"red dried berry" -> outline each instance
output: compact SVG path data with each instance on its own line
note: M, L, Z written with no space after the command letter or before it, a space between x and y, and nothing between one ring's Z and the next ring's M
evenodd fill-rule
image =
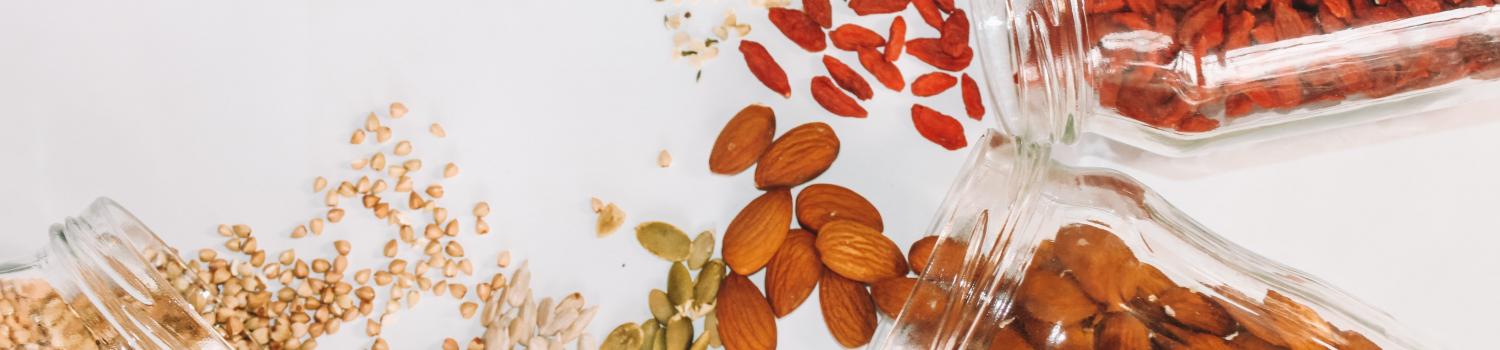
M919 134L928 140L948 150L957 150L967 146L962 124L957 120L925 106L914 104L911 110L913 123Z
M831 28L832 22L832 12L830 0L803 0L803 8L807 15L812 18L823 28Z
M898 60L904 48L906 28L906 23L903 17L897 16L892 22L889 31L887 44L884 52L886 61L894 62Z
M817 76L811 80L811 91L815 101L825 109L837 115L846 117L863 118L867 117L867 111L862 107L852 98L845 94L837 87L831 79L825 76Z
M1176 127L1177 130L1183 132L1204 132L1216 129L1219 125L1219 121L1207 118L1201 115L1195 115L1182 120Z
M869 100L873 95L872 88L862 76L850 67L832 56L824 55L823 60L825 67L837 85L847 91L853 94L861 100Z
M965 47L961 55L956 56L950 55L942 49L939 39L929 38L909 39L905 44L905 52L928 64L940 69L948 71L961 71L968 67L973 57L973 53L971 48Z
M748 67L754 76L769 88L785 97L789 97L791 93L788 79L785 72L762 45L750 40L742 40L739 49Z
M922 19L928 24L935 29L941 30L944 22L943 15L934 0L911 0L912 6L915 7Z
M969 50L969 23L966 14L963 10L954 10L943 24L941 36L939 40L944 52L951 56L959 56L963 55L965 51Z
M942 11L947 12L951 12L957 9L955 5L954 0L937 0L936 4Z
M977 82L967 74L961 75L961 87L962 99L964 103L967 115L971 118L977 120L982 120L985 111Z
M880 14L900 12L906 8L909 0L850 0L847 5L857 14L862 16L874 14Z
M877 33L864 27L854 24L843 24L832 31L829 35L831 40L836 48L847 51L857 51L861 48L872 48L882 46L886 44L886 40Z
M943 92L957 84L957 79L951 75L940 72L933 72L931 73L923 74L913 81L911 88L912 93L917 96L922 97L934 96Z
M904 78L901 74L898 67L890 62L885 60L883 55L871 48L859 48L859 58L861 65L875 77L884 86L894 91L900 91L904 89L905 83Z
M771 22L789 39L804 49L810 52L819 52L825 49L827 45L825 33L816 21L805 13L797 10L784 8L770 8L768 16Z

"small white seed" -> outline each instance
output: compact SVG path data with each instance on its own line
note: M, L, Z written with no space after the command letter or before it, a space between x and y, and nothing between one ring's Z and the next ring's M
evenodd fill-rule
M406 156L410 154L412 150L412 146L410 142L404 140L397 143L394 149L393 154L400 156Z
M444 178L451 178L457 176L459 173L459 168L453 163L448 163L445 167L443 174Z
M443 186L436 184L427 186L425 191L430 197L435 198L441 198L445 193Z
M313 188L314 192L320 192L327 187L327 181L323 176L319 176L314 179Z
M361 144L365 141L366 137L366 131L362 129L356 129L352 134L349 141L350 144L354 144L356 145Z
M392 119L398 119L403 117L408 113L408 108L401 102L392 102L389 107L389 114Z
M383 126L376 130L376 138L377 142L383 144L390 140L392 133L391 128Z
M343 256L347 256L350 252L352 248L351 244L346 240L338 240L333 243L339 255Z
M432 135L439 138L443 138L447 136L444 128L438 123L432 123L429 127L428 131Z
M666 168L670 166L672 162L672 157L667 150L664 149L659 152L657 159L657 164L662 168Z
M366 131L370 131L373 132L378 130L381 126L378 116L374 112L370 112L365 121L364 127Z

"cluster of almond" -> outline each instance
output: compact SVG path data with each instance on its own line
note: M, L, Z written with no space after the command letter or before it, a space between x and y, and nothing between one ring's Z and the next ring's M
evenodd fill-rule
M851 349L870 342L878 322L877 309L891 316L900 309L913 285L909 265L898 244L882 234L883 222L878 210L867 200L850 189L828 183L803 186L794 199L791 190L815 178L829 168L837 156L841 142L828 124L814 122L795 127L774 139L775 114L768 106L750 105L738 113L720 133L709 159L710 170L718 174L735 175L756 164L755 187L766 191L743 208L730 223L723 237L722 255L731 272L718 290L717 314L719 337L727 349L774 349L777 343L775 319L790 314L817 288L823 317L831 333L840 344ZM766 270L764 294L747 276ZM790 228L794 215L800 228Z
M1261 303L1226 288L1214 288L1211 295L1178 285L1152 265L1138 261L1127 245L1111 231L1085 224L1073 224L1061 228L1054 239L1041 242L1016 294L1016 304L1005 319L984 321L993 328L977 330L980 339L989 339L989 349L1319 349L1371 350L1380 348L1360 333L1336 328L1310 308L1274 291L1269 291Z

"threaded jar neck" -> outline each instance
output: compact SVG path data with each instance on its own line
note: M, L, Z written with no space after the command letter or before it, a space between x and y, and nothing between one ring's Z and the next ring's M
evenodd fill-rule
M993 103L1000 112L1001 127L1022 143L1070 143L1076 140L1094 96L1089 93L1085 42L1086 24L1082 0L1047 1L1043 0L973 0L972 5L977 20L980 60L988 86L993 93Z

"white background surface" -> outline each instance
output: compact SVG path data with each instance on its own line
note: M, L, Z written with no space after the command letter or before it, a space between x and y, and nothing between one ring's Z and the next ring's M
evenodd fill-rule
M345 143L364 115L401 99L414 111L394 124L397 139L412 139L430 180L444 161L455 161L464 173L447 184L446 204L460 214L481 198L495 206L492 235L463 239L485 273L499 248L532 261L538 296L580 291L604 308L590 329L599 339L618 323L646 319L646 290L664 285L667 266L641 250L629 233L594 239L590 195L617 202L629 213L627 228L643 220L668 220L692 232L722 229L742 205L755 196L750 176L714 177L705 170L707 151L723 122L746 103L763 102L777 108L779 131L810 120L833 124L845 145L837 164L820 179L859 190L883 210L889 234L904 245L921 234L965 153L944 151L917 137L907 112L915 98L878 88L868 120L832 118L807 96L806 80L823 71L817 57L793 48L764 19L764 13L736 2L700 2L699 26L718 21L724 4L735 3L743 20L756 26L750 37L768 45L793 79L794 97L785 101L752 80L730 41L722 57L705 67L701 83L693 82L694 69L669 58L671 34L660 23L673 4L638 1L459 1L398 4L383 1L87 3L68 1L0 2L0 109L6 124L0 131L0 195L6 252L39 242L47 224L78 212L96 196L109 196L126 205L171 243L189 250L222 244L212 230L219 223L250 223L271 253L289 247L330 255L332 238L355 241L357 267L384 265L375 251L394 234L357 210L321 238L294 242L284 238L292 227L322 213L320 195L310 193L312 177L349 178L348 162L376 149ZM1381 307L1445 347L1485 348L1500 307L1500 257L1494 217L1500 212L1500 136L1494 112L1500 102L1491 102L1173 163L1120 148L1116 158L1088 157L1083 163L1115 167L1136 176L1207 226L1254 251L1318 275ZM436 348L443 337L466 339L481 331L473 322L457 321L451 298L430 298L386 332L394 348ZM780 324L782 349L834 348L816 308L816 295ZM320 342L325 349L368 346L360 323ZM961 116L956 90L927 103ZM428 121L444 122L450 138L436 141L424 132ZM655 153L665 147L678 161L668 170L655 167ZM935 35L913 14L906 15L914 36ZM902 58L908 81L926 69L918 61ZM964 121L972 138L991 123ZM887 17L857 21L884 29ZM853 15L836 5L838 22Z

